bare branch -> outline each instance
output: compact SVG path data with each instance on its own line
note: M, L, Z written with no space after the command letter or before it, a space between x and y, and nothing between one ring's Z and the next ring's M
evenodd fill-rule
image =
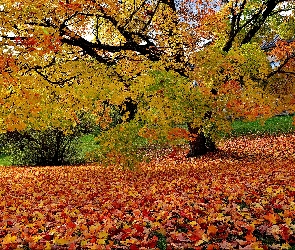
M51 84L56 85L58 85L62 87L66 84L65 83L69 82L74 79L78 77L79 74L71 77L67 79L62 79L61 77L58 81L54 81L50 79L49 78L49 77L41 72L40 70L36 69L35 68L35 72L41 76L48 82Z
M280 64L280 65L277 69L273 71L269 74L268 73L267 79L268 79L275 75L279 73L286 73L288 72L282 70L292 58L295 58L295 54L292 54L286 58L283 63ZM289 72L287 73L289 74L291 73Z
M277 73L288 74L295 75L295 72L284 71L280 71Z

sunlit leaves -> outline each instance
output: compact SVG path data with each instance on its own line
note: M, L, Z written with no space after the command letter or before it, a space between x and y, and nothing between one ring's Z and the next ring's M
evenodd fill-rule
M79 122L77 115L78 111L88 112L95 117L98 126L104 130L115 124L114 112L127 111L120 118L120 123L131 118L140 124L140 128L150 132L145 135L157 144L155 138L175 140L175 128L184 127L187 122L197 127L202 126L205 132L230 129L227 117L241 116L254 120L257 116L274 114L274 93L278 92L276 88L282 89L282 85L272 85L268 91L264 92L271 70L266 53L261 51L260 44L268 37L263 29L270 27L274 30L281 29L285 36L292 34L294 17L274 12L258 30L255 37L244 43L242 41L246 34L257 23L255 17L260 15L264 8L261 1L252 0L242 1L177 1L87 1L59 1L55 0L37 1L26 0L21 2L15 1L2 1L0 14L1 26L1 55L0 64L1 78L0 97L1 131L22 130L27 128L44 129L48 127L58 127L67 133ZM284 60L287 54L292 54L293 49L292 44L282 45L272 53L278 60ZM132 100L136 107L136 115L130 117L131 111L126 109L126 100ZM292 92L292 78L288 72L288 77L284 76L281 80L291 87L284 92ZM274 5L280 8L290 8L294 5L289 3L285 6L279 6L277 0ZM292 71L294 65L290 62L284 68ZM292 97L288 97L285 101L292 108ZM212 87L216 88L218 95L213 95L210 91ZM211 118L204 119L206 112L212 112ZM116 145L115 141L121 139L118 132L118 138L110 140ZM127 132L128 125L119 127ZM231 38L228 49L223 48ZM104 138L109 138L111 134L106 134ZM133 144L125 141L127 146Z

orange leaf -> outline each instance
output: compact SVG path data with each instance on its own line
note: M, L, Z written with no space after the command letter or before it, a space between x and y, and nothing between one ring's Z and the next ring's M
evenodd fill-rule
M266 215L263 217L271 223L274 224L276 224L277 220L276 222L276 218L275 214L271 213L273 214L269 213L267 214L269 215Z
M249 235L248 233L245 237L245 239L249 242L255 242L256 240L256 236L255 238L251 232Z
M189 238L193 241L198 241L202 239L203 231L199 229L196 229L193 233Z
M208 225L207 233L208 235L212 234L210 235L215 235L216 234L218 230L216 226L212 225L210 225L209 227Z
M75 227L76 229L76 224L71 221L67 223L67 227L70 228L74 229Z

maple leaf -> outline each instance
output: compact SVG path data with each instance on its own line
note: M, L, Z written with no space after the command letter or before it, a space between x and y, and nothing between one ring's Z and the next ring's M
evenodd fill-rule
M72 229L76 228L76 224L73 222L71 221L67 223L67 227Z
M254 237L252 233L250 233L246 235L245 238L247 241L248 242L255 242L256 241L256 237Z
M106 239L99 239L96 241L98 245L105 245L106 241Z
M35 168L0 167L0 179L7 180L0 183L1 189L0 193L1 199L0 205L5 230L0 231L1 243L11 248L16 248L18 244L24 244L24 239L34 248L47 249L64 246L73 248L82 247L91 249L127 247L149 249L164 246L168 249L185 245L189 247L258 249L272 246L262 242L260 237L277 240L272 247L286 249L294 240L292 236L294 203L292 199L294 190L294 174L290 169L293 160L282 161L258 157L255 162L242 159L234 159L228 156L217 155L212 158L202 158L191 161L174 162L166 157L158 158L151 163L142 164L140 171L118 170L115 166L103 168L95 164L91 165ZM238 151L263 150L262 141L267 145L274 143L279 150L285 151L287 147L295 142L295 135L277 137L249 139L243 138L245 145L237 137L231 146ZM266 187L276 187L275 192L267 192ZM113 202L123 204L118 208L114 209ZM21 233L22 239L15 235L15 230ZM130 196L129 191L138 193L138 196ZM233 140L226 140L227 147ZM207 243L218 242L220 238L225 239L220 243ZM147 193L150 199L143 199ZM286 244L276 243L285 240ZM76 224L71 228L68 223ZM253 177L253 172L260 173ZM22 195L15 196L16 192ZM273 210L280 214L275 214Z
M291 233L290 228L289 228L286 226L282 226L280 229L280 233L282 237L282 239L288 242L289 238Z
M17 236L13 235L13 236L10 234L8 234L3 238L2 243L3 245L7 244L16 243L17 239Z
M207 234L209 235L212 234L210 235L215 235L218 231L218 230L214 225L210 225L209 227L208 225Z
M105 231L101 231L100 233L99 231L98 238L103 239L104 239L108 237L108 233Z
M274 224L278 223L277 222L277 216L276 215L272 213L269 213L263 217L271 223Z
M71 243L71 240L66 238L62 238L54 237L53 242L54 243L58 245L67 245L67 244Z

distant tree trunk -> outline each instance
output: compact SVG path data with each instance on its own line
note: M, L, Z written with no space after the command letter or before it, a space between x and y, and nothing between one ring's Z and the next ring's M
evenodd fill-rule
M211 138L210 134L205 136L204 132L202 130L202 126L193 128L191 124L192 123L188 123L188 131L194 136L194 140L189 143L190 147L190 150L186 157L195 157L206 154L207 153L216 151L216 146L215 142ZM212 114L212 112L207 112L204 117L205 118L210 118Z
M216 143L215 143L210 135L206 136L206 143L205 141L206 147L208 152L213 152L217 150L216 145Z
M204 133L200 130L202 129L201 127L197 127L193 128L189 122L188 124L188 130L190 133L190 134L194 136L194 140L190 141L189 146L190 144L190 150L186 157L195 157L201 155L203 155L207 153L206 143L206 139Z

